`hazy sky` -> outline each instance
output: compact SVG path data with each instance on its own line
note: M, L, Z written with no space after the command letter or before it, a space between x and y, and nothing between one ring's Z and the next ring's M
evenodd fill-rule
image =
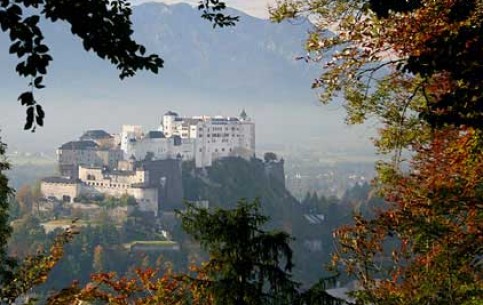
M258 17L264 18L268 18L268 5L275 3L275 0L225 0L228 6L235 7L233 8L239 9L251 15ZM151 2L155 1L167 3L173 3L184 2L194 4L198 4L200 0L130 0L134 4L138 4L146 2Z

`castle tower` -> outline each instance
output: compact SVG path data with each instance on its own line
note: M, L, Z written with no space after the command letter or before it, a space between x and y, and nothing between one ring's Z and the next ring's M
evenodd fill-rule
M239 116L242 121L250 120L248 118L248 116L246 112L245 109L243 109Z
M175 121L177 117L178 119L178 114L174 112L170 111L168 111L168 112L164 114L162 124L162 132L163 130L165 136L168 137L174 136L173 135L175 131Z

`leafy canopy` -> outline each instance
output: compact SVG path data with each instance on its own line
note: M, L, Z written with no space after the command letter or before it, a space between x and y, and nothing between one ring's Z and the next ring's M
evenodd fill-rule
M339 248L334 257L334 265L357 277L363 289L357 293L358 301L368 304L481 304L482 287L481 282L482 204L482 136L483 102L482 98L483 70L481 63L482 45L483 0L394 0L283 0L272 11L272 18L278 21L288 18L309 18L317 24L305 43L309 54L305 59L323 64L321 75L313 82L313 87L320 90L321 101L329 102L336 96L342 97L347 110L349 123L361 123L373 117L380 122L381 128L376 144L381 152L396 151L393 165L379 168L378 187L387 204L372 218L355 215L354 224L345 226L335 232ZM412 160L404 170L400 165L402 148L410 149Z
M277 6L271 9L272 19L279 21L288 18L308 18L316 23L305 44L309 54L305 59L322 64L322 73L313 83L313 88L319 89L321 101L328 102L336 96L343 97L348 116L348 123L360 123L370 118L374 118L382 123L381 136L375 143L384 153L429 138L428 127L438 127L446 125L480 127L483 116L483 102L482 95L483 69L481 64L483 5L482 0L413 0L409 1L355 0L344 1L324 0L280 0Z

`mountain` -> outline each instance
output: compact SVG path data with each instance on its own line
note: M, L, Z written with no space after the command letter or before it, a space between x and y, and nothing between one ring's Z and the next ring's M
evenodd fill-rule
M158 76L143 72L131 79L120 82L114 67L89 53L83 52L81 41L71 36L68 25L44 23L45 36L54 57L46 82L47 88L38 93L39 99L46 109L46 126L33 135L22 131L25 114L24 109L15 102L17 95L26 88L28 81L15 77L15 59L8 54L8 37L1 36L0 63L4 69L0 72L1 108L0 127L3 137L13 149L28 150L52 150L63 142L78 136L86 129L100 128L116 133L124 123L134 123L156 128L162 114L168 110L174 110L185 115L206 114L236 115L244 108L257 123L258 143L265 144L294 143L308 143L336 148L359 145L359 135L353 135L353 130L344 129L342 122L342 110L337 106L333 106L324 114L317 106L316 94L310 89L311 80L317 75L318 68L294 59L304 54L303 41L311 27L310 22L274 24L267 20L255 18L235 10L229 10L229 14L240 16L240 23L231 28L213 29L210 23L200 18L200 11L186 4L167 5L160 3L146 3L133 8L133 20L136 40L146 45L148 52L160 54L165 60L165 67ZM332 130L338 131L335 138Z

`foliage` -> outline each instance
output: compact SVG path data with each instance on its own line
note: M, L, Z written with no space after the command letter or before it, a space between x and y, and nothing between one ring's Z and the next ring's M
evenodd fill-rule
M323 63L322 75L314 81L313 87L321 90L321 101L328 102L335 97L343 96L349 123L361 123L373 117L381 123L380 137L374 142L382 153L395 151L394 166L379 165L378 187L387 206L369 217L356 215L355 224L342 227L336 233L340 248L333 261L341 264L349 274L356 275L364 289L358 293L359 300L373 304L468 304L481 303L481 222L482 180L481 121L483 117L482 98L483 71L481 66L483 7L482 0L426 0L402 1L360 0L282 0L271 12L274 20L303 17L315 21L316 25L306 44L309 55L303 59ZM402 148L408 148L413 158L406 171L400 166Z
M148 70L156 74L163 65L163 59L154 54L146 55L146 48L132 39L133 34L131 18L132 9L128 0L78 1L74 2L53 0L25 0L21 1L3 0L0 3L0 27L2 31L8 33L11 41L9 52L16 55L20 60L16 67L16 72L21 76L29 79L29 89L19 95L18 99L22 105L26 107L26 122L24 129L33 131L44 123L45 114L42 107L35 98L34 91L44 88L44 77L47 73L47 69L53 58L49 53L49 48L45 43L40 23L42 18L52 22L63 21L70 24L72 34L80 38L86 51L92 51L98 56L111 62L120 71L119 78L132 77L138 70ZM203 11L203 17L221 27L234 25L238 17L226 16L221 12L225 7L225 3L217 0L208 0L200 2L200 7Z
M160 277L157 272L150 268L143 269L135 269L135 277L119 277L114 273L99 273L91 275L91 282L82 288L76 283L69 287L50 297L47 302L48 305L70 305L75 301L79 303L84 301L89 302L100 302L105 304L122 305L134 304L139 305L154 305L158 304L173 305L205 305L211 305L213 300L204 298L202 293L189 284L186 276L176 274L170 270L167 271Z
M2 142L0 137L0 281L6 280L11 278L11 274L9 269L14 266L14 261L8 257L7 252L7 241L11 233L11 228L9 225L9 202L12 194L12 190L8 185L8 179L5 174L5 171L9 169L9 165L5 158L5 151L6 145Z
M357 276L361 281L365 290L358 295L363 299L374 304L470 304L474 300L481 300L483 286L480 280L483 233L483 158L481 142L481 134L471 129L452 130L446 129L436 131L430 144L420 146L412 162L411 173L397 175L395 184L385 186L385 195L391 206L383 210L371 221L357 216L355 225L341 227L336 233L339 238L340 250L335 257L335 261L342 264L346 271ZM388 243L390 239L398 243Z
M225 2L217 0L200 0L199 3L198 9L202 11L202 18L206 19L213 23L213 27L219 27L234 26L239 20L239 16L234 16L226 15L220 12L226 9L226 5Z
M182 220L183 228L208 251L209 259L200 269L207 276L207 280L195 280L195 282L204 287L212 294L215 304L237 305L248 304L292 304L297 296L296 284L290 278L290 272L292 268L292 251L289 245L290 238L288 233L262 230L262 226L267 222L268 218L260 214L260 208L258 200L251 203L241 199L234 210L216 209L212 211L189 205L186 211L178 213Z
M22 259L30 254L35 253L41 248L47 245L46 241L47 237L43 228L42 228L38 219L34 217L30 213L22 215L22 217L12 221L11 225L13 230L8 242L9 254L17 259Z
M333 97L343 95L349 123L360 123L372 117L382 122L381 137L375 143L384 152L421 142L430 137L428 126L441 126L448 124L481 127L482 89L481 41L483 2L479 0L449 0L435 1L429 0L407 1L355 0L345 1L321 0L279 1L277 7L271 9L272 18L277 21L287 18L308 18L316 23L315 29L308 37L306 44L309 55L304 59L321 63L323 68L321 76L314 81L313 87L320 89L320 97L323 102L329 102Z
M106 196L102 201L100 204L102 206L108 208L122 207L135 206L137 205L136 199L134 197L127 194L123 194L120 198L118 198L111 196Z
M245 160L241 158L231 158L223 160L217 160L212 167L206 169L207 173L197 172L193 164L183 163L183 186L185 193L185 198L190 201L203 200L208 200L211 207L227 209L234 209L239 198L245 198L250 201L259 198L261 203L261 210L264 215L270 215L270 221L266 224L268 228L279 228L296 238L291 245L294 251L294 261L297 268L293 269L294 277L305 285L309 285L316 281L322 276L328 275L322 266L330 262L330 254L333 248L333 241L332 230L342 224L349 223L352 209L348 207L343 208L339 199L321 197L319 201L301 204L296 200L278 180L272 179L266 174L264 162L258 159ZM325 221L318 225L313 225L303 216L311 213L325 214ZM315 251L307 250L307 241L313 241L321 245L320 249ZM175 234L176 239L181 238L182 234Z
M175 273L168 267L162 275L148 267L135 270L133 276L120 277L113 273L98 273L91 276L91 281L82 287L77 282L49 298L47 304L58 305L83 301L113 304L170 304L175 305L190 304L291 304L296 294L296 284L290 280L289 270L292 266L291 259L291 250L288 244L289 238L286 233L264 231L260 228L268 219L260 215L258 202L250 203L241 200L235 210L216 210L212 212L189 205L187 210L179 213L185 228L209 252L209 261L199 266L192 266L189 273ZM146 255L142 263L150 265ZM95 252L100 256L101 248L96 247Z
M263 159L265 162L276 161L278 159L276 154L272 152L266 152L263 157Z
M40 251L38 254L25 257L22 261L18 261L13 268L12 268L8 278L6 277L2 278L2 285L0 288L0 304L16 304L18 298L29 292L35 287L45 282L52 269L62 257L64 253L64 246L71 241L77 232L74 226L72 226L64 231L56 237L48 252Z

